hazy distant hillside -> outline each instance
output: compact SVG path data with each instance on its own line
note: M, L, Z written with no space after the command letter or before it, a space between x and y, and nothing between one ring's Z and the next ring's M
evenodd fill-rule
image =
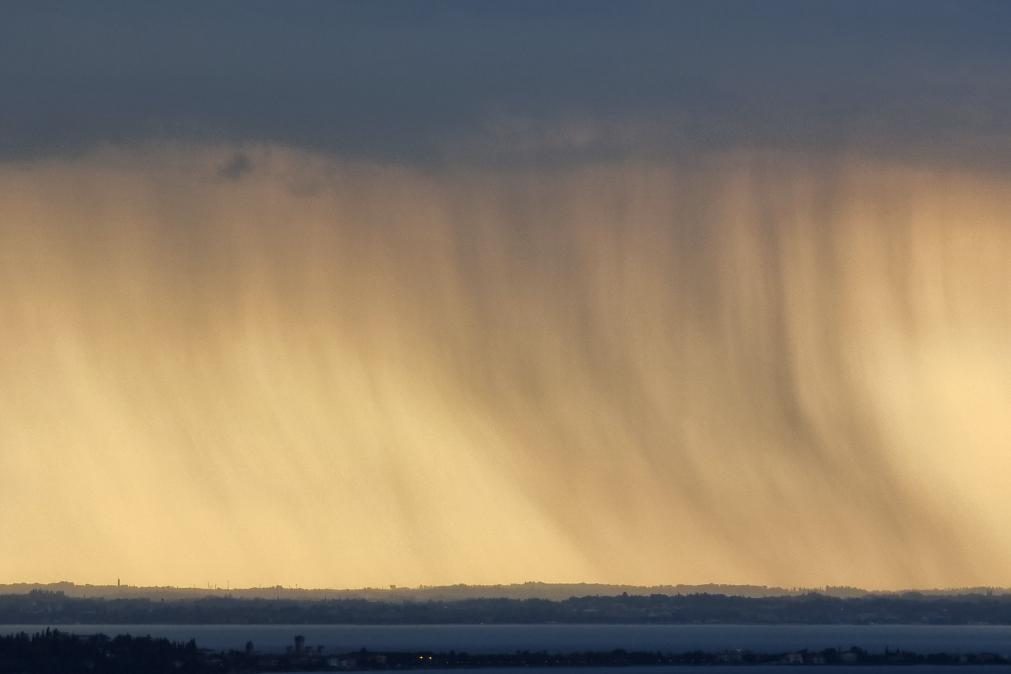
M466 599L493 598L563 600L572 597L664 594L669 595L706 593L748 597L766 597L795 595L811 591L806 589L720 584L647 586L571 583L558 584L535 582L504 585L464 585L341 589L284 587L241 588L213 587L141 587L125 585L79 585L67 582L49 584L27 583L0 585L0 594L16 594L39 590L61 592L71 597L148 598L189 598L211 596L229 596L241 598L335 599L366 599L384 601L444 601ZM861 596L865 591L852 588L832 588L829 592L835 596Z
M179 599L213 596L227 596L240 598L291 599L367 599L377 601L444 601L491 598L564 600L573 597L630 595L634 596L710 594L753 598L795 596L816 592L825 596L845 598L887 593L876 593L852 587L794 588L724 584L644 586L583 583L550 583L532 582L504 585L466 585L341 589L276 587L256 588L229 588L213 587L197 588L84 585L62 582L49 584L25 583L0 585L0 594L22 594L37 590L64 593L67 597ZM971 587L915 591L922 595L1007 594L1008 588Z

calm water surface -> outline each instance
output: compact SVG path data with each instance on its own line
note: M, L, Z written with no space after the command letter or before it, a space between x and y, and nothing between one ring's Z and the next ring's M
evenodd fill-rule
M762 665L756 667L761 674L784 674L788 672L802 674L870 674L871 672L883 670L905 674L995 674L999 672L1007 672L1009 668L1001 666L938 666L924 665L885 667L859 666L832 666ZM745 674L756 669L752 667L728 666L659 666L655 667L628 667L618 668L608 667L592 668L592 674ZM430 674L564 674L566 670L555 668L500 668L494 670L478 669L424 670ZM308 672L292 672L291 674L319 674Z
M892 648L922 653L941 652L990 652L1011 656L1011 626L837 625L434 625L406 626L307 625L49 625L59 629L82 634L90 633L149 635L179 641L194 639L200 647L215 649L240 649L250 640L259 651L283 651L297 635L304 635L308 645L322 645L327 651L374 650L418 650L482 652L512 652L518 650L575 651L616 649L682 652L697 649L709 651L739 649L767 652L858 646L872 652ZM0 633L33 632L45 629L46 625L0 625ZM705 671L715 673L721 668L707 667ZM790 671L803 671L804 667L792 667ZM844 668L834 667L832 672L843 672ZM649 668L654 673L664 668ZM691 670L681 667L678 672Z

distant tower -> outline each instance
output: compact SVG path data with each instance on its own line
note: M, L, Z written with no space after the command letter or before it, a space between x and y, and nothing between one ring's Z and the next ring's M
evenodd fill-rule
M295 645L295 653L299 655L303 654L304 650L305 640L304 636L300 635L296 635L294 639Z
M120 578L117 578L117 586L118 588L121 587L121 583Z

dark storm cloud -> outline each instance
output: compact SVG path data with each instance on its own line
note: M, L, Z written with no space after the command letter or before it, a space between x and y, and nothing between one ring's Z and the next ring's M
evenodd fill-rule
M359 3L283 2L134 4L34 3L6 5L0 33L0 151L7 156L74 152L98 143L173 139L283 143L350 156L429 161L476 154L496 159L525 153L514 142L516 134L553 141L535 143L551 153L573 157L659 153L695 148L781 147L854 148L918 155L984 156L1001 162L1011 156L1011 97L1005 83L1011 52L1004 28L1011 24L1011 5L1000 2L727 2L647 3L559 2ZM584 125L574 140L567 129L574 123Z

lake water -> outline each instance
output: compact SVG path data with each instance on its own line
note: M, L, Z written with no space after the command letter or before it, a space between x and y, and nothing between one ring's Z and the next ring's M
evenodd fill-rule
M591 650L598 651L617 649L680 652L695 650L716 651L739 649L763 652L783 652L791 650L860 647L874 653L889 648L921 653L944 652L988 652L1011 656L1011 626L839 625L432 625L408 626L313 625L49 625L58 629L83 634L91 633L149 635L179 641L195 639L199 647L214 649L241 649L248 639L260 651L283 651L297 635L305 636L307 645L322 645L327 652L343 652L365 648L376 651L417 650L483 652L511 652L520 650L566 652ZM0 633L44 631L47 625L0 625ZM716 672L719 668L706 668L706 672Z
M865 674L884 669L890 671L899 671L905 674L991 674L1008 671L1006 667L981 665L961 665L956 667L931 665L903 665L894 667L856 666L835 665L829 666L779 665L760 665L756 669L763 674L783 674L787 672L799 674ZM591 670L593 674L743 674L756 668L735 666L656 666L654 667L596 667ZM495 668L494 674L566 674L567 669L530 667L532 668ZM489 674L490 669L453 669L451 670L423 670L428 674ZM318 674L318 672L292 672L291 674Z

